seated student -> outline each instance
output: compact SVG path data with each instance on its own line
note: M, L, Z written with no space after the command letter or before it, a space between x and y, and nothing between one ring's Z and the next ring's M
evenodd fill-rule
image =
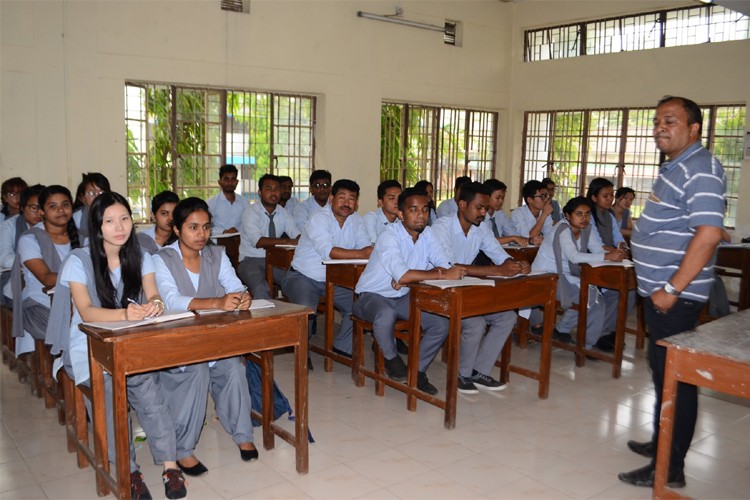
M346 179L339 179L333 184L330 204L327 208L316 211L310 218L301 236L290 268L282 284L282 289L291 302L304 305L315 311L320 298L325 294L326 269L322 261L332 259L369 258L372 248L361 218L356 212L359 197L360 187L356 182ZM352 309L353 297L350 289L335 286L334 297L334 306L340 311L342 318L339 334L335 337L333 351L350 357L352 348L352 324L350 316ZM311 337L313 331L313 323L317 318L317 314L309 316L308 333Z
M158 294L152 257L140 248L133 227L132 214L127 200L117 193L107 192L98 197L88 209L89 247L73 250L63 264L55 297L47 343L52 344L52 353L62 352L64 367L78 385L90 385L89 358L87 336L78 328L81 322L136 321L164 313L164 305ZM177 465L176 424L167 407L167 394L162 381L162 371L127 376L126 384L128 403L135 410L139 422L147 436L154 463L163 465L162 478L167 499L186 497L186 483ZM111 462L115 457L114 412L112 400L112 377L104 374L108 453ZM129 435L131 498L152 498L136 462L132 436ZM201 384L194 378L181 385L177 391L180 398L202 401L205 407L205 397L199 393Z
M397 222L398 209L397 204L399 195L402 191L401 184L396 180L387 180L380 183L377 189L378 209L367 213L363 218L368 237L373 244L378 237L387 226Z
M511 224L509 219L502 210L507 190L507 186L502 182L496 179L487 179L483 184L489 193L489 203L487 207L485 219L482 224L490 229L494 237L503 245L512 243L524 247L528 245L528 238L512 234L515 227Z
M518 274L528 274L530 267L527 261L515 261L504 251L488 226L483 224L489 203L489 190L478 181L462 185L459 197L457 214L449 217L442 217L432 226L432 230L443 247L450 261L464 267L467 275L480 277L493 276L512 276ZM506 341L516 323L516 312L512 310L462 319L458 385L459 392L473 394L478 392L478 387L491 391L504 390L507 385L491 377L491 373ZM490 259L493 265L472 265L481 250Z
M142 231L137 234L141 248L147 251L152 255L156 254L163 246L171 244L176 240L176 236L172 230L172 215L174 208L179 201L178 195L174 192L164 190L152 198L151 207L151 220L155 225Z
M416 189L422 190L426 192L428 197L429 203L430 215L428 223L428 226L437 220L436 208L433 196L434 196L434 186L430 181L426 180L419 180L413 187Z
M20 209L20 200L21 194L28 186L26 182L20 177L15 177L7 179L3 182L1 187L2 205L2 209L0 209L0 223L6 219L18 214Z
M557 290L557 298L565 312L558 322L553 337L561 342L575 344L570 332L574 332L577 325L578 313L570 306L578 300L580 288L580 263L608 261L622 261L624 254L619 250L605 252L601 245L594 244L591 216L592 207L590 201L583 197L577 197L570 200L563 209L564 219L557 225L552 234L545 238L532 265L533 272L556 272L559 276ZM604 321L605 305L597 288L590 286L586 331L586 347L591 348L601 336Z
M385 371L390 379L400 382L407 381L407 368L397 351L394 335L394 326L397 319L409 319L409 288L403 285L429 279L461 279L466 272L459 266L452 267L448 257L427 223L429 212L428 198L425 191L409 187L398 196L398 214L401 224L390 225L380 235L368 263L355 288L360 297L354 305L353 311L356 316L373 323L373 334L385 358ZM448 335L448 318L424 312L420 315L423 334L420 345L417 388L431 395L437 394L437 389L429 382L426 371Z
M20 197L19 214L10 217L0 223L0 268L8 270L3 272L0 281L0 291L3 295L2 302L12 308L12 291L9 285L10 273L15 258L18 241L24 232L42 221L42 216L38 202L38 196L44 187L38 184L24 189Z
M280 195L279 204L281 206L287 211L289 215L293 217L294 209L300 201L296 197L292 196L293 182L292 178L289 176L278 176L281 187L281 191Z
M437 209L436 214L437 218L443 217L455 214L458 210L457 203L460 191L462 185L471 182L471 178L468 176L460 176L455 179L454 188L454 197L441 202Z
M241 238L239 250L239 257L240 261L237 273L242 282L247 285L253 297L260 299L271 299L270 284L266 282L265 261L265 248L280 244L295 244L299 237L299 230L295 225L289 212L279 205L280 194L281 190L279 179L271 174L265 174L258 180L259 194L260 201L250 205L243 214L241 228ZM274 268L274 282L280 285L283 280L285 273L282 269Z
M550 216L553 210L549 200L549 194L542 183L535 180L530 180L523 186L522 195L526 204L517 208L511 213L511 222L514 228L513 234L529 238L529 244L538 245L542 242L544 237L551 233L553 229L553 222Z
M31 228L22 235L18 242L18 250L11 278L13 289L13 337L24 337L24 330L39 341L45 338L50 309L50 298L44 291L55 286L62 261L72 249L80 247L79 235L72 218L72 210L73 200L70 192L65 186L53 185L43 189L38 196L38 203L44 219L42 224ZM21 270L26 286L21 286Z
M180 200L173 212L173 229L178 238L175 242L163 248L154 257L158 287L169 310L221 309L225 311L250 309L251 298L238 278L222 246L207 246L211 233L211 215L205 201L193 197ZM203 474L209 470L193 455L205 420L206 403L204 398L202 405L195 405L181 397L177 391L172 391L173 380L178 380L179 373L208 370L209 388L219 420L238 446L243 461L258 459L258 452L253 443L253 428L250 415L251 401L242 357L233 357L207 363L200 363L165 371L172 378L165 381L164 387L167 392L168 405L180 431L177 437L178 465L184 473L195 476Z
M73 219L79 232L82 241L84 241L88 235L88 211L90 206L97 197L104 192L108 192L111 190L109 181L103 174L94 172L82 174L82 180L77 187L76 198L73 208Z
M552 210L551 217L554 225L562 219L562 214L560 205L558 201L554 198L556 189L556 184L551 178L547 177L541 181L545 188L548 194L549 199Z
M303 231L308 220L319 208L330 206L330 200L332 180L331 174L326 170L314 170L309 178L309 182L310 196L296 205L293 214L294 223L300 231Z
M619 228L623 237L629 238L632 232L633 226L630 209L635 197L635 192L632 188L626 187L619 187L615 193L615 201L612 207Z
M218 184L221 188L219 193L207 201L213 222L213 234L231 234L239 232L242 215L250 203L245 197L236 194L236 190L238 183L238 170L234 165L228 164L220 166Z

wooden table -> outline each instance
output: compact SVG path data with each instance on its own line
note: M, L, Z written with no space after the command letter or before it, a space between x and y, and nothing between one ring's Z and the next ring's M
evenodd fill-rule
M586 355L592 356L612 364L612 378L620 378L622 361L627 318L628 294L630 290L635 290L637 286L635 271L633 266L612 265L592 267L588 264L581 264L581 281L580 292L578 301L579 307L577 334L576 366L584 366ZM585 348L587 316L587 308L589 293L589 284L619 291L614 354L609 354ZM637 347L642 347L645 336L645 332L642 309L638 309L637 333Z
M667 351L656 465L653 498L681 498L677 493L667 488L666 483L670 458L677 389L678 381L750 399L750 337L747 332L750 328L750 310L745 310L702 325L694 331L677 335L658 341L657 344L666 347Z
M524 260L530 264L532 264L539 250L539 246L534 245L532 246L523 247L514 245L503 245L503 249L515 260Z
M89 354L93 397L93 418L96 453L97 491L100 496L106 495L111 488L121 500L130 498L130 485L127 402L125 378L129 375L260 351L263 362L263 439L266 450L274 447L274 433L296 446L296 468L301 475L308 472L308 441L307 318L310 310L303 306L275 301L275 308L202 316L117 331L111 331L80 325L81 330L88 335ZM273 349L293 347L295 352L295 382L294 409L296 413L294 438L273 424ZM117 481L110 476L107 448L103 373L105 369L113 378L113 390Z
M295 253L296 247L286 246L272 246L265 249L266 254L265 265L266 280L269 285L272 297L275 297L274 292L274 288L273 269L277 267L286 271L290 268Z
M212 235L212 237L218 245L224 246L226 250L226 254L235 270L238 268L239 262L240 233L229 233L223 234Z
M750 244L742 244L740 245L720 245L718 248L715 266L721 268L729 268L739 270L739 273L723 272L720 274L740 278L738 310L742 310L750 308Z
M443 349L448 349L446 400L440 399L415 389L419 362L419 336L415 336L416 346L410 346L408 364L408 385L407 408L411 411L416 411L416 400L420 399L445 410L444 426L448 429L454 428L456 419L457 385L462 318L540 305L544 305L544 318L539 371L535 372L521 367L511 366L508 361L501 374L503 381L507 382L510 370L539 381L538 396L543 399L548 397L551 359L551 339L554 326L557 274L541 274L530 276L495 280L495 287L473 286L442 289L424 284L410 284L410 329L414 332L420 331L421 323L420 312L428 312L449 317L449 334Z
M326 282L324 307L325 315L325 333L324 346L311 345L310 350L325 357L324 368L326 372L331 372L333 368L333 361L339 362L349 367L352 365L352 359L333 352L334 332L334 288L338 286L351 289L353 295L357 283L366 266L366 259L354 259L359 263L344 263L350 259L344 259L343 263L332 263L326 264Z

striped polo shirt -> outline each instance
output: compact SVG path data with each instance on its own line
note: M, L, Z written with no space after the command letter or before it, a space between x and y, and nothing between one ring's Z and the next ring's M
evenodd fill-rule
M639 295L648 296L663 287L680 266L688 246L698 226L724 227L726 181L723 169L719 161L696 141L677 157L663 164L640 218L635 224L631 240L632 253L637 277ZM713 280L714 256L682 293L682 298L703 302L707 301Z

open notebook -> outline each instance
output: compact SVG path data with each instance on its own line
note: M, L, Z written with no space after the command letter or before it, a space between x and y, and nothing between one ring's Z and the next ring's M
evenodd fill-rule
M142 326L146 325L155 324L183 319L187 318L194 317L194 313L191 311L173 311L166 311L163 315L138 321L127 321L127 320L107 322L85 322L82 324L89 326L106 330L114 331Z
M492 280L484 279L473 277L465 277L459 280L423 280L421 283L437 287L443 289L467 286L495 286L495 282Z

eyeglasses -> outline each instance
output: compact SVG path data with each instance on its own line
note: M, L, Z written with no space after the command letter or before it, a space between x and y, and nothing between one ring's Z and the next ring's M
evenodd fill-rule
M549 194L545 193L543 194L541 194L537 195L531 197L533 198L538 198L547 199L549 198Z
M330 187L331 185L330 183L326 182L322 183L315 183L311 186L314 188L319 189L326 189Z
M99 195L103 194L103 191L99 190L100 191L86 191L85 194L86 196L94 198L94 197L98 197Z
M30 212L35 213L39 211L40 209L40 205L36 204L30 204L26 205L25 209L28 209Z
M21 196L21 192L19 191L10 191L5 194L11 198L18 198Z

